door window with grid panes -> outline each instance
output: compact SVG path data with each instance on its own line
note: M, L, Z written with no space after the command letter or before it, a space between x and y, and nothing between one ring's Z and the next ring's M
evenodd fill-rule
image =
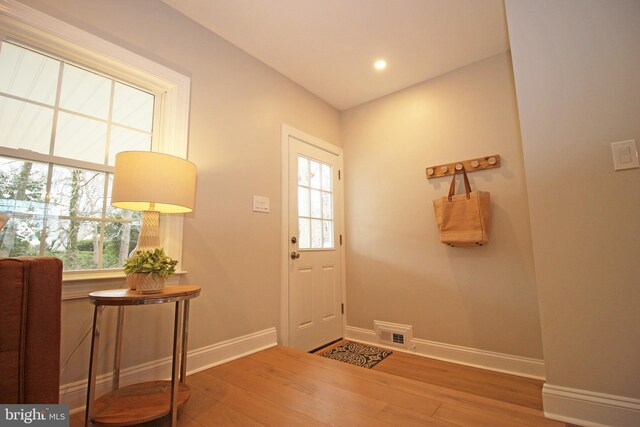
M332 182L332 166L303 156L298 156L298 207L299 237L298 248L302 250L307 249L334 249L333 187Z
M11 218L0 233L0 256L42 255L59 257L63 260L65 271L119 269L136 243L140 220L137 213L112 207L109 201L115 155L120 151L151 150L154 132L154 113L157 101L154 93L47 53L3 40L0 46L0 212L8 212Z

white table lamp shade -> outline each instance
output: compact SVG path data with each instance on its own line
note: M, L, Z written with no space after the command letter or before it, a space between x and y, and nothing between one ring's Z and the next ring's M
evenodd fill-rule
M139 211L151 210L163 213L183 213L193 211L195 203L196 166L188 161L174 156L154 152L129 151L116 154L114 178L112 190L111 204L120 208Z
M112 189L111 204L122 209L142 211L142 222L136 248L132 251L132 255L139 250L153 250L161 247L160 230L160 213L183 213L194 210L195 200L196 166L188 161L174 156L154 152L128 151L116 154L114 178Z

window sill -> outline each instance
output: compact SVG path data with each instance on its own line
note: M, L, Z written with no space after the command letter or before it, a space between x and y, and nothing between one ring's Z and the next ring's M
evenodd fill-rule
M68 272L63 274L62 300L70 300L87 298L89 293L94 291L112 289L122 288L126 286L126 276L122 270L96 273L88 272ZM171 278L167 280L167 284L177 285L180 277L188 272L186 271L177 271Z

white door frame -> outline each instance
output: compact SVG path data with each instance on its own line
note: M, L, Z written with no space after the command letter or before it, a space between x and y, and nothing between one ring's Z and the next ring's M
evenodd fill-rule
M288 346L290 341L289 322L289 297L290 293L289 272L290 240L289 224L289 137L292 136L306 143L336 155L340 158L341 170L344 166L342 148L319 139L311 135L283 123L281 134L281 214L281 310L279 334L279 344ZM342 285L341 294L344 311L342 318L342 336L344 336L346 321L346 277L344 241L345 241L344 224L344 184L342 184L342 208L340 214L340 229L337 234L342 236L342 242L335 242L341 245L341 271ZM344 182L344 171L342 171L342 182Z

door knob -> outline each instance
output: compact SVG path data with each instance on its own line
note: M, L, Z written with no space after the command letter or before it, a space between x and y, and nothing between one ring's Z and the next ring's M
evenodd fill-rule
M290 256L292 260L294 260L300 258L300 253L293 251Z

